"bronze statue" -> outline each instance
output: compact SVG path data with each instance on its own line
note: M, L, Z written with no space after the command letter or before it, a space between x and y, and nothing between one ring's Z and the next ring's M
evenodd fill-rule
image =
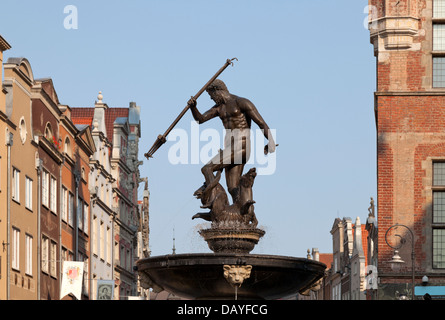
M200 124L217 117L221 119L226 132L224 144L224 150L220 150L217 155L201 169L206 182L193 194L202 202L202 208L209 208L210 212L194 214L193 218L200 218L212 222L212 228L219 228L226 223L230 227L247 227L251 230L256 229L258 222L255 216L252 186L257 173L254 167L243 175L243 169L250 157L250 143L251 121L255 122L262 131L268 142L264 149L265 154L275 152L276 145L269 128L252 102L245 98L239 97L229 92L224 82L216 78L237 58L228 59L223 67L188 101L187 105L163 135L159 135L152 147L145 155L147 159L151 158L158 148L166 142L166 137L187 111L189 108L194 118ZM216 104L202 115L197 108L197 99L205 90ZM225 173L227 189L233 199L230 205L226 192L219 182L223 169ZM265 233L261 230L257 230L258 238Z
M239 189L240 187L239 198L230 206L226 192L219 182L221 175L220 170L217 174L215 179L208 185L204 182L203 186L196 190L194 194L198 199L201 199L202 204L201 208L208 208L211 212L199 213L195 214L191 219L201 218L207 221L212 221L212 228L230 227L234 227L234 224L240 226L256 228L258 224L253 207L254 203L252 189L253 183L256 176L256 168L251 168L247 173L240 178Z
M226 131L226 135L224 141L224 150L222 150L202 168L202 172L205 178L206 185L210 185L215 178L212 172L225 170L225 174L228 192L231 194L233 202L236 202L239 195L239 183L244 167L250 156L250 132L252 119L263 131L264 135L268 140L268 144L264 149L265 154L274 152L276 146L268 126L261 116L252 102L245 98L230 94L226 86L223 81L217 79L205 89L216 104L202 115L196 107L196 101L193 97L189 100L188 104L195 120L201 124L216 117L220 118Z

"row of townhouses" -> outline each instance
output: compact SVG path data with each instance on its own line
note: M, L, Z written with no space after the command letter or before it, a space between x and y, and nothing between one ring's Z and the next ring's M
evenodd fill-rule
M103 298L124 299L145 295L138 285L137 275L133 269L134 261L147 254L148 244L148 222L148 188L145 182L144 199L138 200L138 184L148 180L141 178L138 167L143 163L138 158L138 145L141 132L140 107L133 102L123 108L112 108L102 101L100 92L93 106L78 108L64 104L59 100L52 78L34 78L30 62L25 58L9 58L3 61L3 52L11 48L8 42L0 36L0 77L3 81L0 100L0 299L92 299ZM62 292L62 284L66 271L63 267L70 261L83 262L82 287L80 296ZM99 292L101 282L108 285L111 292ZM76 273L71 270L70 276L75 277Z

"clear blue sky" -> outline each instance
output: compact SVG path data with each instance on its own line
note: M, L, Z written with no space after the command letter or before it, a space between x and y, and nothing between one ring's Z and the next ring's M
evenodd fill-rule
M240 60L221 75L232 93L248 98L255 104L268 124L277 134L276 170L274 174L258 176L254 186L255 207L259 225L267 231L252 253L305 256L308 248L317 247L322 252L332 252L331 228L336 217L360 217L365 224L370 197L376 198L376 141L373 99L375 88L375 60L368 30L364 28L366 0L237 0L172 0L84 1L46 0L40 1L8 1L1 4L0 34L13 46L4 57L21 56L28 58L36 78L52 77L61 103L72 106L93 106L99 91L103 91L104 101L111 107L127 106L133 100L142 108L142 138L140 143L141 175L148 177L150 193L150 245L153 255L170 254L174 228L177 253L211 252L196 231L205 221L191 219L192 215L202 210L193 193L202 183L201 164L173 165L169 162L168 151L175 142L167 142L149 162L143 156L184 107L188 101L224 63L227 58L236 57ZM69 14L63 12L66 5L75 5L78 15L77 29L66 29L63 22ZM198 100L198 110L205 111L213 105L205 92ZM176 127L190 132L192 116L189 111ZM215 119L199 128L223 129L220 120ZM142 196L143 183L138 190Z

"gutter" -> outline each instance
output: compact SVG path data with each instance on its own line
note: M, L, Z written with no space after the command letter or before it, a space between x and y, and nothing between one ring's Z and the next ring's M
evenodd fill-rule
M10 298L10 266L11 262L10 237L10 227L11 223L10 219L11 209L11 148L13 144L13 134L9 132L9 136L7 142L7 244L6 242L7 248L7 294L6 296L8 301Z

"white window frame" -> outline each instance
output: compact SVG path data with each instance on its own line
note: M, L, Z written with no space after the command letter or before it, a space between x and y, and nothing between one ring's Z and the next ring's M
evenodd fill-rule
M85 201L83 204L83 221L84 233L88 234L89 230L88 225L89 210L89 206Z
M50 182L51 180L50 189L50 210L55 213L57 213L57 180L52 176L51 175Z
M14 201L19 202L20 202L20 171L16 168L13 167L13 171L11 183L12 188L11 192L12 192L11 196Z
M74 223L74 195L70 192L69 191L68 200L68 224L73 227Z
M42 240L41 255L42 253L41 260L41 268L42 272L49 274L49 238L43 235L42 236Z
M99 245L99 256L101 260L105 261L105 237L104 222L102 221L100 221L99 234L99 238L100 240Z
M33 201L32 202L33 192L33 180L27 176L25 176L25 207L30 210L32 211L32 207Z
M33 269L32 271L33 265L33 238L31 235L27 234L26 235L26 258L25 265L26 263L25 269L25 273L30 276L34 275L33 274Z
M111 229L108 225L107 227L107 238L106 236L107 241L106 245L107 249L107 253L106 258L107 263L111 264L112 263L111 258L112 260L112 236Z
M96 215L93 216L92 233L93 249L92 247L93 253L94 255L98 256L98 243L99 237L97 236L98 234L98 232L97 217Z
M77 207L77 220L78 228L81 230L83 230L83 200L79 197L78 196Z
M62 187L61 206L61 217L64 222L68 222L68 191L63 185Z
M11 265L12 269L19 271L20 269L20 230L14 227L12 229L13 231L12 248Z
M50 175L47 171L43 170L42 173L42 205L49 207L49 184L50 180L49 179Z

